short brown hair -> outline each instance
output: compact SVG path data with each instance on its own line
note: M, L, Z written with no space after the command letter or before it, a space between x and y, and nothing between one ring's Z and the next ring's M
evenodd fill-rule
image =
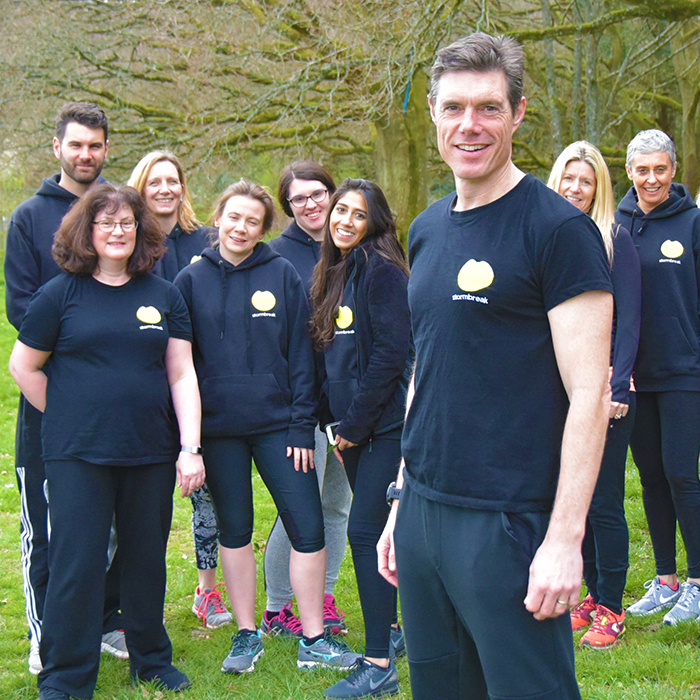
M73 122L92 129L103 129L105 143L108 139L108 120L106 115L102 108L93 103L87 102L68 102L63 105L58 112L55 119L56 138L61 142L65 134L67 124Z
M53 258L63 271L82 276L92 275L98 266L98 257L93 245L93 220L102 211L111 214L116 213L123 205L131 209L138 224L134 251L127 262L127 273L133 276L146 274L150 272L158 259L166 252L165 235L161 230L158 222L145 204L144 200L134 188L122 185L117 187L110 184L103 184L92 187L77 201L63 219L60 227L55 235L52 251Z
M334 181L329 172L321 165L314 161L307 160L303 161L297 161L283 169L278 185L278 200L285 214L290 218L294 218L294 214L292 209L288 200L290 186L294 180L318 181L324 184L328 191L328 197L332 196L336 189Z
M483 32L476 32L459 39L438 51L431 70L430 85L430 100L435 103L440 79L443 74L450 71L470 71L479 73L500 72L505 76L509 104L514 115L519 105L523 94L524 62L524 49L515 39L505 36L493 36Z
M267 233L273 225L275 217L275 205L271 194L265 187L251 182L242 177L239 181L227 187L218 198L215 204L212 219L216 219L220 217L229 199L235 196L243 196L258 201L263 205L265 213L263 220L263 234ZM213 236L214 240L218 240L218 232Z

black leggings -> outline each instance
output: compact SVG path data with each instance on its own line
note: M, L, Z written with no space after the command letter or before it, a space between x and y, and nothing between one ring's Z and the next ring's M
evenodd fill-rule
M698 460L700 452L700 392L690 391L668 392L637 392L637 415L630 443L633 457L638 468L643 489L643 500L655 557L657 575L676 574L676 522L678 522L687 552L688 577L700 578L700 480L698 476Z
M622 601L629 562L629 535L624 506L626 460L630 437L635 420L636 397L634 392L630 392L628 414L619 420L611 419L608 428L605 449L599 474L586 522L586 532L583 544L584 578L589 592L596 604L600 603L617 614L622 613Z
M314 471L295 471L292 457L286 457L287 430L269 433L238 437L205 437L202 444L209 491L213 502L220 534L219 541L222 546L233 549L247 546L252 538L254 518L251 473L253 458L259 473L272 496L293 548L301 553L314 553L324 548L324 524L317 478Z
M400 436L402 431L398 429L387 434L375 437L368 443L342 451L344 464L353 495L353 500L348 523L348 537L351 548L365 626L367 656L378 658L389 658L390 626L396 618L397 590L378 573L376 546L386 523L390 511L385 497L388 486L396 477L401 455Z

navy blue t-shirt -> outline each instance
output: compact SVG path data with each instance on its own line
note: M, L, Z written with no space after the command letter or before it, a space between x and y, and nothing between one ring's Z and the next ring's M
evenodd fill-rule
M179 448L178 428L172 405L165 364L165 353L170 337L192 340L188 310L180 293L172 284L153 275L137 276L122 286L112 287L91 277L63 273L39 289L32 298L20 329L19 340L31 348L52 353L46 368L48 379L46 410L42 422L43 459L47 461L77 458L91 463L127 466L175 461Z
M508 194L484 206L464 212L453 212L456 194L446 196L417 217L409 232L409 301L416 352L415 394L406 423L402 445L406 463L406 477L414 489L426 497L445 503L489 510L530 511L551 509L557 483L562 435L569 402L557 368L547 312L559 304L588 290L612 291L609 269L601 237L593 221L530 175L525 177Z

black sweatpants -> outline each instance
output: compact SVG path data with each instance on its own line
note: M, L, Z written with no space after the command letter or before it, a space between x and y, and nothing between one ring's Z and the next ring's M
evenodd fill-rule
M581 700L575 676L573 641L569 614L538 622L523 604L527 589L530 563L546 532L549 520L549 513L509 513L471 509L446 505L423 498L405 482L398 513L394 536L403 619L414 700Z
M630 442L633 457L638 469L643 489L643 500L655 556L657 576L676 573L676 521L680 527L687 554L688 577L700 578L700 480L698 474L698 460L700 452L700 392L690 391L637 392L637 414Z
M376 547L389 515L386 493L388 486L396 478L401 455L400 441L401 429L388 433L374 437L371 442L341 451L344 465L353 494L353 499L348 522L348 538L351 548L365 626L366 644L366 656L378 658L389 658L390 630L391 624L396 621L397 590L378 573Z
M49 493L51 532L49 547L49 576L40 649L43 667L38 680L39 687L51 687L78 698L92 698L99 667L108 540L114 515L119 545L120 588L123 614L122 620L130 656L131 673L145 680L171 671L172 648L163 624L163 610L166 581L165 555L171 520L175 470L173 463L129 467L96 465L78 460L45 462Z

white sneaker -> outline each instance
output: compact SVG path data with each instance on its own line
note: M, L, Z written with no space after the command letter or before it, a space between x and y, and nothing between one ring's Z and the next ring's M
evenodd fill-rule
M688 581L682 584L682 593L675 605L663 618L664 624L675 626L680 622L696 620L700 617L700 587L697 583Z
M31 675L38 675L41 671L43 667L40 656L39 649L39 643L33 640L30 640L30 649L28 657L28 669Z

